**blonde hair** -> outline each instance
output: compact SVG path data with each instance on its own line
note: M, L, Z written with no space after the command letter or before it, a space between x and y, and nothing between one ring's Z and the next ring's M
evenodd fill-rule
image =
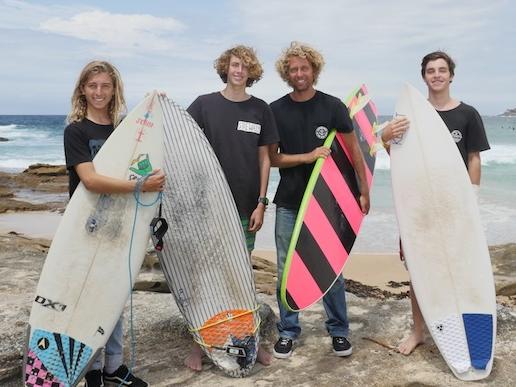
M119 71L112 65L105 61L92 61L83 68L77 81L71 99L71 110L67 118L67 122L70 123L82 121L86 117L87 111L87 102L83 92L83 88L90 77L102 73L107 73L111 78L113 85L113 95L108 107L108 112L114 126L117 126L121 119L126 107L123 91L123 85Z
M238 45L227 50L221 54L219 58L215 60L214 67L224 83L227 83L227 78L230 60L232 55L240 59L248 69L249 77L246 84L247 88L260 80L263 74L263 69L257 58L256 54L253 48L242 45Z
M289 78L289 59L292 57L298 57L307 59L312 66L314 78L314 84L316 84L321 71L325 63L322 55L315 49L305 44L293 40L288 48L284 50L276 62L276 69L283 80L291 86Z

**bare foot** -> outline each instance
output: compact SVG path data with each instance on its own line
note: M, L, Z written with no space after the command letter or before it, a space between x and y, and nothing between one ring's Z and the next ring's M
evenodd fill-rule
M408 338L405 339L398 347L399 352L404 355L410 355L414 350L419 345L424 343L424 333L415 331L412 331Z
M195 371L201 371L202 369L202 353L203 353L201 348L198 344L194 342L192 347L191 352L188 356L184 361L185 366Z
M270 365L272 361L272 357L271 353L268 352L260 345L258 349L257 356L257 362L258 362L265 366L269 366Z

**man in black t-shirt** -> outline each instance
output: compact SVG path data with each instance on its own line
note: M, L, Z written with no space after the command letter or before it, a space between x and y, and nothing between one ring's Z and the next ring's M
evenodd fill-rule
M84 117L83 121L74 122L67 126L64 135L64 139L66 160L69 176L69 195L71 197L81 180L75 168L75 166L85 162L91 162L104 143L114 130L113 124L99 124Z
M270 170L269 145L278 142L279 138L274 118L270 107L262 100L248 94L245 89L261 79L263 70L252 48L240 45L225 51L215 62L215 69L226 86L222 91L200 96L186 109L204 132L214 151L225 174L239 213L249 253L254 249L256 233L262 226L268 200L266 196ZM194 343L191 354L185 359L185 365L194 370L201 371L201 360L202 352L198 344ZM260 347L257 354L257 361L268 366L272 359L271 355Z
M294 90L271 104L278 127L281 142L270 147L272 165L280 168L280 181L274 201L277 207L275 236L277 249L278 275L277 296L280 313L280 320L277 325L280 337L274 347L274 356L278 358L287 358L291 355L293 344L301 332L297 312L287 311L280 299L280 283L290 241L300 204L315 162L320 157L326 158L330 153L330 149L322 146L329 132L334 129L342 133L347 148L350 152L359 182L361 211L366 214L369 210L369 191L367 185L363 159L347 108L339 99L314 89L314 85L324 64L321 54L309 46L294 41L275 64L280 75ZM349 356L352 352L352 347L347 338L349 331L346 306L344 280L341 274L332 287L323 298L324 305L328 318L326 325L327 330L332 339L333 351L338 356Z
M490 149L482 120L475 108L451 97L450 92L450 85L453 81L455 64L451 57L442 51L437 51L429 54L424 57L421 64L421 74L428 89L428 100L434 107L446 125L461 154L466 167L475 193L478 199L481 171L481 163L480 152ZM411 285L410 290L413 320L414 324L411 333L399 346L399 352L408 356L420 344L424 342L425 332L425 323ZM393 120L384 130L381 135L383 142L387 143L394 137L401 136L408 127L408 121ZM403 254L400 242L400 255L403 260Z
M112 133L115 125L119 123L125 106L125 102L121 77L117 69L108 62L100 61L94 61L87 64L83 69L76 84L72 97L72 109L66 120L70 123L64 130L64 150L67 169L69 173L69 193L71 198L81 181L87 190L104 195L128 193L134 192L138 185L136 181L132 180L119 179L97 173L93 159L104 143ZM123 318L121 315L104 347L104 354L98 353L89 366L88 372L84 375L86 387L101 387L108 383L124 386L141 387L147 387L148 383L137 377L123 364ZM145 191L154 192L162 191L165 183L165 175L158 170L153 170L151 175L140 188ZM96 311L90 311L93 315Z

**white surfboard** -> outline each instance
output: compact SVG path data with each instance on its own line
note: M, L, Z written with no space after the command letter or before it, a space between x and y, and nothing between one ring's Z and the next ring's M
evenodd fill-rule
M43 267L29 319L30 331L25 366L25 386L72 386L76 385L97 352L104 346L121 314L143 260L150 234L150 223L156 212L156 205L136 207L134 194L100 195L89 191L80 183L67 207L54 238ZM163 166L163 127L161 107L154 92L129 113L104 144L92 162L99 174L122 179L134 179ZM143 193L140 197L140 202L151 203L157 199L157 193Z
M228 184L219 162L205 135L191 116L173 101L165 99L161 103L164 114L166 160L164 169L168 180L163 199L163 214L170 227L164 239L164 249L158 253L167 282L195 340L218 367L231 377L242 377L247 375L255 364L259 342L259 327L260 323L252 267L237 209Z
M478 206L465 165L447 127L432 106L415 88L407 84L401 92L396 107L396 114L406 116L410 121L410 127L404 137L391 144L391 172L395 206L405 256L415 294L427 326L444 359L457 378L464 380L475 380L487 377L492 369L496 329L496 304L494 283L488 247L481 223Z

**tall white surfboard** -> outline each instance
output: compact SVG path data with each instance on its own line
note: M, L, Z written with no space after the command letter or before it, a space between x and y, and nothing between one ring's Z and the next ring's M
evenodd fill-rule
M73 386L77 384L94 356L106 343L123 309L143 260L150 235L150 223L156 212L156 205L137 208L134 194L100 195L89 191L80 183L68 205L56 232L42 270L29 320L30 328L26 360L24 366L26 386ZM93 161L96 171L103 175L123 179L135 179L163 166L163 119L158 97L154 92L129 113L104 144ZM156 201L157 193L144 193L140 195L141 202L151 203Z
M391 145L391 171L394 199L404 252L414 291L427 326L444 359L457 378L464 380L475 380L487 377L492 369L496 330L496 302L493 276L488 248L481 222L477 203L465 165L447 127L435 110L415 88L407 84L403 88L396 105L396 114L406 116L410 121L410 127L403 138Z

